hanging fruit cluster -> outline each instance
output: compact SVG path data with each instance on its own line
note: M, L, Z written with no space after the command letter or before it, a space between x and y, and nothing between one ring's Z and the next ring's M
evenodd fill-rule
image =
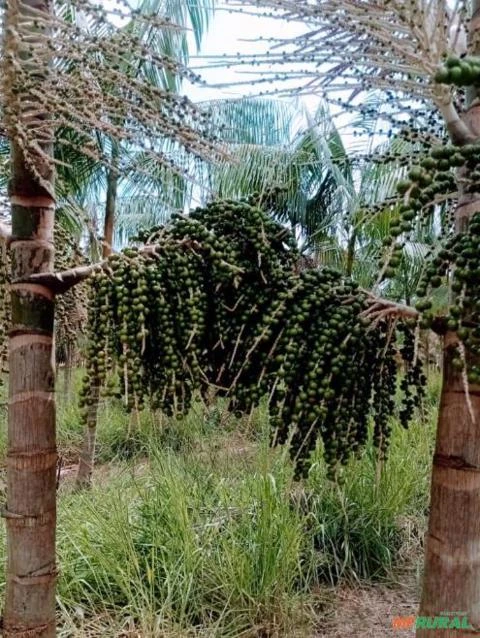
M441 222L441 232L435 249L431 248L426 257L422 275L419 281L416 308L421 315L420 327L426 329L436 325L442 332L449 331L456 334L456 343L452 366L464 374L465 383L480 383L480 289L479 285L480 269L480 211L472 215L472 204L480 192L480 143L461 144L443 144L434 146L418 164L409 170L408 179L398 182L397 189L402 201L397 205L398 217L390 227L390 237L384 242L389 249L387 259L382 268L382 276L388 278L395 276L399 261L398 256L410 234L418 225L444 208L444 215L438 218ZM470 56L454 57L447 58L445 65L435 75L435 82L461 87L480 86L480 58ZM412 408L418 402L418 398L409 396L408 383L412 387L421 374L414 364L416 356L411 353L416 349L406 335L404 348L408 350L411 366L403 381L407 404ZM435 316L434 301L434 291L442 286L449 289L449 302L441 317ZM453 213L461 196L468 202L469 214L463 221L454 220ZM401 415L403 421L408 417Z
M416 307L422 314L422 320L425 327L431 326L433 320L431 294L431 289L435 287L448 276L452 295L450 306L444 320L446 329L456 332L459 342L456 355L451 363L459 370L466 369L470 383L480 383L480 367L477 362L480 349L480 211L471 218L467 230L454 236L448 240L428 268L422 283L421 296Z
M400 323L398 326L398 330L403 333L403 343L400 351L402 358L405 363L405 374L400 383L400 387L403 392L404 398L403 405L399 415L400 423L406 428L414 413L415 408L420 408L425 394L426 379L423 373L423 368L422 363L418 355L418 331L414 332L409 329L408 325Z
M245 411L256 405L262 396L269 396L274 442L283 443L290 439L290 448L299 475L306 471L306 463L320 433L324 443L324 453L331 475L335 474L337 466L346 462L352 453L361 449L367 440L370 417L374 417L374 442L382 457L386 455L390 433L391 418L395 410L395 396L397 381L397 368L395 340L389 323L380 323L374 327L361 314L368 306L368 301L355 284L328 267L317 270L305 270L290 280L290 286L279 294L251 337L250 356L243 364L233 391L237 409ZM417 381L419 385L426 381L423 377Z
M90 370L84 393L86 403L90 400L92 384L103 385L114 362L118 365L121 378L121 392L130 408L141 408L147 396L154 406L169 414L188 410L194 389L215 386L220 393L227 394L235 374L236 353L241 358L243 342L270 302L291 274L296 256L288 231L274 223L257 208L250 203L220 202L191 213L188 217L174 216L170 225L141 233L138 239L149 243L142 249L130 248L110 258L108 268L97 273L92 280L88 357Z
M480 58L475 56L465 56L461 58L456 56L450 56L446 61L444 66L437 71L434 78L437 83L454 85L458 87L471 86L480 86Z
M438 244L444 243L445 238L452 235L454 230L453 212L458 198L457 171L461 172L462 191L466 194L480 191L480 144L469 144L462 146L447 144L433 146L416 166L411 167L407 179L400 180L396 185L399 196L390 227L389 236L385 238L384 243L388 253L380 258L382 278L393 278L397 273L405 243L421 225L432 219L442 206L445 211L442 220L442 237L438 237ZM437 271L440 262L433 256L431 262L426 265L425 277L419 282L418 297L424 297L427 293L427 281L432 288L438 288L444 280L445 270ZM431 249L425 258L433 255ZM428 327L428 319L424 326Z
M123 397L129 409L141 409L147 402L169 414L185 414L195 393L205 397L212 387L229 400L231 410L246 413L266 397L269 401L275 442L282 443L289 439L299 473L305 469L305 463L320 434L324 442L325 456L332 473L366 442L371 414L375 422L374 442L384 456L387 448L397 382L396 331L388 321L371 324L362 314L370 302L354 283L330 268L297 270L299 255L292 234L261 209L255 196L247 201L219 201L192 212L189 216L175 215L169 224L141 233L137 239L143 244L112 256L93 276L91 284L87 363L87 372L81 394L85 419L98 387ZM424 379L409 377L407 391L412 381L420 386Z

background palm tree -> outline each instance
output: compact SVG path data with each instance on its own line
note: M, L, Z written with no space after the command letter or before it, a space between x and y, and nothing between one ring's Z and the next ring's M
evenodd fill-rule
M373 288L377 282L379 270L387 257L391 225L398 220L400 200L396 188L397 181L405 176L410 158L423 152L421 144L410 140L405 128L401 135L388 139L378 132L382 121L375 115L382 96L373 92L368 98L370 117L355 117L348 123L348 129L357 131L357 137L344 138L326 104L322 102L314 113L310 114L298 101L268 98L221 100L210 103L213 124L221 128L228 143L231 160L215 164L199 164L201 188L193 192L202 204L213 197L236 198L258 193L267 193L276 188L272 203L272 215L294 229L304 252L318 264L328 264L353 277L365 288ZM400 265L394 277L381 283L381 293L400 301L411 301L424 268L425 258L440 231L432 213L429 223L414 227L405 238Z
M162 152L167 156L177 155L175 166L158 162L155 158L132 145L106 135L97 135L97 142L101 157L108 157L108 162L92 161L82 153L78 153L78 158L61 158L69 168L68 184L77 183L76 197L92 218L93 225L103 229L103 255L110 253L117 232L119 241L143 218L155 223L163 219L165 212L181 205L188 188L187 182L177 168L190 162L188 156L176 143L175 139L165 137ZM133 55L125 55L119 65L119 71L130 76L132 81L142 81L154 88L176 93L182 89L183 74L175 71L188 63L192 44L198 49L207 30L215 7L215 0L207 0L202 3L176 0L142 0L137 12L149 15L160 15L181 28L158 29L148 22L132 20L121 28L124 33L146 45L153 55L167 56L175 61L174 69L151 64L145 59L136 60ZM68 147L77 153L78 143ZM125 111L123 124L127 124L128 115ZM116 124L122 127L121 118ZM117 227L116 220L121 221Z

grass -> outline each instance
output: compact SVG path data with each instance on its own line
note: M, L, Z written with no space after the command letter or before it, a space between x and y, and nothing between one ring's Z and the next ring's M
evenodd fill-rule
M406 550L418 545L423 534L424 517L427 506L433 445L433 426L431 418L426 424L414 423L408 431L398 426L394 429L388 460L378 473L376 454L370 447L360 462L354 461L348 465L344 487L338 488L326 483L324 467L320 459L311 475L310 482L312 490L308 506L316 550L321 553L324 559L320 566L320 577L334 584L340 579L357 580L374 580L387 577Z
M379 473L375 452L369 447L361 459L348 465L343 487L328 483L320 449L316 455L308 480L300 486L294 482L287 451L269 449L267 416L260 409L251 422L223 419L220 407L205 415L199 406L181 421L163 419L157 414L145 414L132 433L128 417L119 403L110 402L101 407L97 457L100 465L91 491L77 494L66 485L60 488L58 542L60 574L58 586L59 636L133 636L169 638L200 636L231 638L313 637L326 588L341 581L393 580L395 568L417 553L426 512L433 439L433 412L426 423L416 422L406 431L395 425L389 458ZM74 458L82 433L75 401L59 401L59 446L66 459Z

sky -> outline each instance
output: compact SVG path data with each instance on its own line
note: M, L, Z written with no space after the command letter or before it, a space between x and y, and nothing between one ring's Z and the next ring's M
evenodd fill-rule
M250 84L239 86L224 86L228 84L260 77L254 70L243 67L229 67L221 62L223 56L243 56L266 53L269 48L268 38L288 39L293 38L305 31L305 25L295 21L289 21L254 15L256 9L245 4L243 11L227 8L219 0L208 30L204 35L200 51L195 53L196 48L193 33L190 34L190 68L198 73L206 83L206 85L184 82L182 92L195 102L199 102L248 96L258 96L261 91L284 89L288 86L288 82L273 82L266 84ZM311 94L298 97L287 97L271 96L277 99L289 100L298 106L299 117L293 126L295 130L308 128L308 123L304 115L305 108L311 116L316 112L321 101L318 95ZM330 107L331 114L335 116L335 124L341 132L347 146L354 143L350 122L352 118L335 107ZM102 0L108 5L115 6L120 0ZM286 65L282 70L288 70Z
M193 85L185 85L184 90L193 101L199 102L217 99L238 98L247 95L258 95L259 91L264 90L266 85L252 85L215 87L215 85L233 83L260 76L244 74L245 68L233 67L215 67L214 57L221 59L224 54L230 56L238 54L246 55L266 52L269 47L268 38L294 38L305 31L304 24L249 14L220 8L215 11L209 30L203 40L199 55L191 54L190 67L198 72L209 86ZM352 117L331 106L330 111L335 117L335 124L341 131L346 147L358 145L358 140L354 136L350 123ZM295 98L301 112L301 106L306 108L311 116L315 113L320 103L320 96L312 94ZM285 88L285 82L267 84L269 88ZM308 126L307 121L296 122L304 128ZM195 49L192 36L191 52ZM286 97L281 99L295 99Z
M304 26L297 23L290 23L271 18L257 17L253 15L219 9L215 13L210 28L203 41L201 50L198 56L192 55L190 66L194 69L199 67L199 72L209 85L222 84L248 80L252 76L242 73L242 69L236 68L213 68L214 61L207 56L237 55L236 54L246 55L264 52L269 48L265 38L272 37L287 38L294 37L304 30ZM255 85L235 87L235 86L218 88L194 85L188 88L188 94L194 101L200 101L223 98L233 98L245 95L256 95L264 86ZM313 95L302 98L302 102L313 112L318 104L319 98ZM211 62L210 68L205 68Z

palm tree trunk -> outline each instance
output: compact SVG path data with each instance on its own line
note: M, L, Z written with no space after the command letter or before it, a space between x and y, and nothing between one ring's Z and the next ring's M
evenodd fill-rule
M91 398L92 402L88 409L87 420L82 447L79 459L79 466L76 479L76 485L77 489L83 489L91 487L91 482L94 464L96 437L97 419L99 403L99 388L95 387Z
M36 141L44 154L29 156L35 166L35 175L16 140L15 135L11 134L11 182L9 190L12 216L11 267L11 327L9 335L9 390L7 464L7 503L3 513L6 520L7 544L6 589L3 622L3 636L19 638L32 637L53 638L55 634L55 593L56 463L55 400L54 396L55 370L53 334L54 324L54 295L50 289L40 284L20 283L35 273L45 273L53 271L54 249L54 202L53 172L47 158L53 155L53 138L43 115L29 113L36 100L22 101L17 98L18 79L13 65L5 55L4 76L7 88L5 95L9 115L8 130L15 121L33 124L42 123L42 137ZM16 41L34 41L37 29L47 29L51 6L47 0L24 0L23 3L7 3L4 26L6 51L19 61ZM30 55L24 53L21 60L37 89L42 87L42 79L47 71ZM46 17L45 27L39 26L32 19L32 14L37 16L42 11ZM8 39L11 33L20 34L20 40Z
M72 386L72 373L74 365L74 356L75 346L68 344L66 346L64 369L64 383L63 390L64 400L68 402L70 398Z
M458 340L456 334L449 332L444 336L443 379L432 473L430 514L426 542L425 565L420 616L438 616L443 612L464 612L473 628L480 629L480 385L468 384L468 396L462 374L452 366L453 351ZM462 196L456 211L456 232L466 230L470 217L480 210L480 192ZM471 636L474 631L466 631L442 629L417 629L417 638L438 638ZM480 111L474 100L465 116L465 120L476 136L480 136ZM480 0L474 0L470 34L478 33L480 29ZM472 35L472 42L478 50L479 44Z
M426 541L425 568L420 616L437 616L446 611L461 611L467 614L469 622L476 627L480 627L480 386L469 385L471 412L466 399L464 384L460 375L451 365L452 356L456 341L455 336L451 334L446 336L443 366L443 380L432 474L430 515ZM446 630L418 629L417 638L437 638L450 635ZM462 633L457 630L451 633L458 638ZM471 418L472 411L475 421Z
M11 291L12 321L9 342L9 389L7 479L7 505L5 511L7 534L7 579L4 621L4 636L11 636L34 636L55 636L55 537L56 515L56 445L54 384L55 380L53 336L54 314L54 298L49 289L36 285L14 284ZM22 164L21 152L14 148L14 171L12 183L12 227L14 239L12 243L12 281L37 272L49 272L53 270L53 233L54 201L38 185Z
M357 236L357 232L355 228L354 228L350 237L348 241L347 251L346 270L346 275L350 277L352 275L355 257L356 241Z
M112 141L111 166L108 170L107 177L106 206L105 209L103 257L108 257L112 251L114 232L116 207L118 184L118 173L116 169L119 153L118 144Z
M480 629L480 385L468 384L468 396L462 374L451 365L458 339L455 333L450 332L445 335L443 342L443 378L432 472L429 521L426 542L424 576L420 615L432 617L447 611L461 611L466 613L470 624ZM457 232L465 228L471 215L480 209L480 193L469 197L463 197L456 211L456 222ZM417 629L417 638L435 638L471 636L471 632L463 633L458 630L432 629Z

